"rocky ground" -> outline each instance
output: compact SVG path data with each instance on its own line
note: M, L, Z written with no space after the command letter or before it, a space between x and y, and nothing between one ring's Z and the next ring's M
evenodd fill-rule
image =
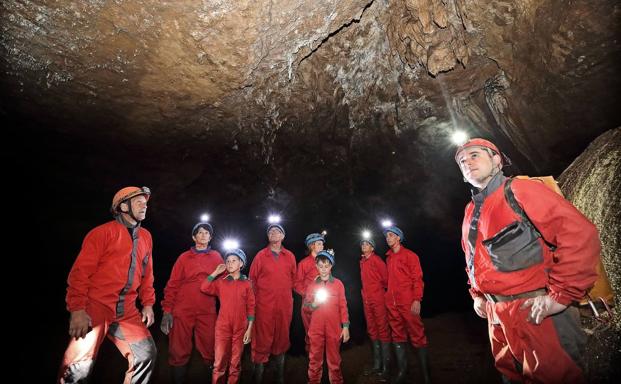
M448 313L424 319L429 341L430 366L433 381L437 383L501 383L500 378L494 369L492 359L489 352L486 330L486 323L469 313ZM367 377L362 374L363 370L370 365L371 351L369 342L354 343L350 342L342 347L342 366L345 383L369 384L379 382L371 377ZM102 355L95 369L93 383L121 382L125 363L114 349L111 343L106 342L102 347ZM287 355L285 376L288 383L306 383L307 358L300 354ZM166 361L167 340L158 336L159 355L155 383L169 383L169 370ZM190 383L203 383L208 382L199 357L194 354L188 378ZM412 383L422 381L416 354L410 349L409 356L409 364ZM246 348L244 356L242 382L251 383L251 367L249 359L249 348ZM273 382L273 368L268 365L265 372L264 383ZM327 383L327 376L323 379Z
M493 361L489 352L486 323L470 313L445 313L425 320L429 344L431 375L434 383L501 383L500 377L493 367ZM584 321L589 337L585 359L589 383L611 383L619 374L621 335L612 328L608 328L598 321ZM370 365L371 351L369 342L349 343L342 347L342 366L345 383L365 384L380 383L375 378L364 376L361 372ZM125 363L116 351L111 343L106 342L102 347L101 355L94 372L92 383L112 383L121 382ZM292 353L287 355L285 376L288 383L306 383L307 358L301 354ZM158 332L154 332L160 353L153 383L169 383L170 373L166 361L167 340ZM199 357L195 354L192 360L188 379L189 383L209 383ZM414 350L409 351L410 383L422 382L419 366ZM249 358L249 348L245 349L243 365L242 383L251 383L251 366ZM273 382L274 368L268 364L265 371L264 384ZM326 373L324 373L324 383L328 382Z

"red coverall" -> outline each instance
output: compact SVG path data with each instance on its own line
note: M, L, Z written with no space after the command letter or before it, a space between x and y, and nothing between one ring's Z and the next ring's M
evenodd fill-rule
M511 187L518 203L545 239L556 246L554 253L546 246L541 238L536 239L541 249L535 259L519 259L524 253L524 245L506 236L498 236L501 231L511 224L522 220L506 202L503 189L506 178L499 172L484 190L473 196L473 201L467 205L462 228L462 246L465 253L472 297L495 295L517 295L544 288L553 299L566 306L584 297L586 291L596 280L596 270L600 249L597 229L569 202L537 181L515 179ZM490 339L497 369L510 380L533 382L562 383L584 382L584 378L580 368L576 365L584 339L578 321L576 308L572 307L558 314L545 318L541 324L536 325L526 321L531 308L519 309L526 297L510 301L498 302L488 301L486 305ZM513 266L507 267L506 260L495 251L497 257L492 258L482 240L496 238L491 242L508 244L516 250L510 258Z
M308 286L303 308L310 316L308 335L310 340L309 351L309 366L308 370L309 384L317 384L321 382L324 353L325 348L330 384L336 384L344 383L340 366L341 362L340 350L342 328L349 327L348 313L344 287L341 281L331 276L327 282L322 281L318 275L314 282ZM318 289L324 289L328 292L326 301L314 309L312 304Z
M311 253L298 263L294 287L295 291L304 299L306 294L306 290L309 284L311 284L318 275L315 259ZM304 303L302 303L301 315L305 333L305 348L307 352L309 347L308 328L310 317L310 313L304 310Z
M76 340L72 337L64 355L59 375L59 383L83 382L90 374L100 346L106 336L110 339L128 360L129 366L123 383L145 383L149 381L153 368L157 350L150 333L141 319L141 315L135 305L138 296L143 306L151 306L156 302L153 286L152 244L151 233L139 226L132 229L133 239L125 225L117 221L110 221L91 230L84 239L81 250L69 274L66 301L68 311L86 310L92 321L92 330L83 338Z
M378 340L382 342L390 342L391 338L388 321L385 299L385 294L388 284L387 266L377 254L373 253L367 258L363 255L360 261L360 268L362 287L361 293L363 301L363 306L367 327L367 331L371 340Z
M412 345L417 348L427 347L427 340L424 331L424 326L420 315L411 314L411 306L414 300L422 301L424 284L422 279L423 275L418 256L412 251L401 245L399 250L396 254L390 248L387 253L388 289L386 293L386 304L393 342L407 342L408 336Z
M293 303L292 291L296 272L296 263L294 255L283 247L276 257L268 246L255 255L250 268L250 278L254 285L256 301L256 319L253 327L252 350L252 362L257 363L267 363L270 354L277 355L285 353L290 348L289 331L292 317Z
M223 278L214 280L210 276L202 282L200 290L208 295L218 296L220 301L220 309L217 319L215 333L216 342L215 349L215 361L212 379L212 383L223 383L228 366L228 383L233 384L239 381L241 369L241 358L244 346L243 341L244 334L248 326L248 322L254 320L255 310L255 298L250 280L243 274L237 281L229 275Z
M164 298L161 303L163 311L173 314L173 325L169 334L169 356L168 361L171 366L185 366L191 357L193 337L197 348L207 366L214 362L214 328L217 318L215 297L200 293L200 286L207 276L212 273L223 260L219 252L210 249L203 251L198 251L193 247L179 256L173 267L170 277L164 290Z

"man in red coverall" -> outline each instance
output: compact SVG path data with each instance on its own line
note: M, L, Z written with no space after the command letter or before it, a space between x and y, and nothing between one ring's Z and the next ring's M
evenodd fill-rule
M383 230L389 249L387 253L388 289L386 295L386 303L391 331L399 370L395 379L395 383L403 383L406 377L407 365L406 347L409 335L410 342L417 350L425 384L430 382L428 366L427 341L422 320L420 314L423 295L423 275L418 256L412 251L404 247L401 243L404 239L404 235L401 229L395 226L391 226Z
M216 324L216 342L215 363L212 378L212 384L224 383L226 374L228 369L228 384L234 384L239 381L241 369L241 361L244 345L251 341L253 324L255 312L255 298L250 280L239 271L246 265L246 254L240 249L232 249L225 252L226 264L220 264L201 284L201 291L209 295L218 296L221 305ZM221 279L215 280L225 270L229 273Z
M296 261L294 255L282 245L285 234L283 226L277 223L268 224L267 232L269 245L255 255L250 268L250 278L254 286L256 301L256 315L252 345L252 359L254 366L255 382L260 383L263 377L264 365L269 359L270 354L275 356L278 383L284 383L284 360L286 351L290 348L289 333L293 308L293 298L292 294L296 270Z
M164 312L160 328L164 334L169 335L169 356L168 361L172 368L172 379L174 383L183 383L187 370L187 364L191 356L193 339L209 371L214 363L214 329L217 315L215 297L202 294L200 288L202 281L224 261L219 252L209 246L210 241L213 237L213 226L207 222L199 222L192 228L192 235L195 245L179 256L173 267L170 277L164 290L164 299L161 304Z
M310 342L309 347L309 365L308 370L309 384L317 384L321 383L324 352L325 348L330 384L343 384L343 378L340 366L341 362L340 349L341 340L346 343L349 339L349 323L347 305L344 287L340 280L332 276L331 271L334 264L334 255L326 251L321 251L315 258L317 271L319 275L307 288L306 296L304 300L304 310L310 314L310 320L308 332Z
M466 207L462 230L462 246L465 253L468 274L475 311L479 316L488 319L489 335L496 366L506 381L557 383L578 383L585 381L579 362L585 338L579 324L579 315L572 303L580 300L595 282L600 245L596 228L570 203L538 181L505 178L501 170L509 161L492 142L475 137L457 149L455 157L465 180L474 187L472 200ZM519 207L512 208L506 197L511 195ZM523 210L527 217L522 217L515 208Z
M325 239L320 233L311 233L306 237L305 241L308 251L308 255L302 260L298 264L296 273L296 277L294 285L295 292L299 294L304 299L308 285L313 282L318 274L315 262L315 258L319 252L323 250ZM309 341L307 332L310 319L310 314L306 311L304 311L302 306L301 315L305 333L305 347L308 353Z
M157 352L155 344L147 328L154 323L154 313L152 307L155 302L155 295L153 287L152 240L149 232L140 226L145 217L150 193L149 188L127 187L117 192L113 198L111 209L114 219L91 230L84 239L81 250L69 274L66 301L70 314L69 334L71 338L64 355L58 378L58 383L70 383L85 382L91 373L99 348L105 337L109 338L129 362L123 383L146 383L150 380ZM142 312L137 311L136 300L139 296L142 306Z
M379 374L383 380L389 380L390 356L390 348L391 338L385 302L385 294L388 284L387 268L385 263L374 251L375 247L375 243L373 239L368 238L360 241L362 255L360 261L360 270L362 287L361 292L363 302L363 306L367 327L367 331L372 343L373 351L373 365L371 369L364 374Z

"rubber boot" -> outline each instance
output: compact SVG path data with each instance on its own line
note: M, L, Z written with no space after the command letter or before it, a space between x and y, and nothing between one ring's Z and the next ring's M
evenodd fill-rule
M262 363L255 363L253 368L254 372L254 383L257 384L261 384L263 378L264 368L264 364Z
M363 370L363 376L367 376L380 373L381 369L381 346L379 340L372 340L373 363L372 368Z
M279 384L284 384L284 371L285 359L285 355L283 352L283 354L275 356L276 374L276 383Z
M394 384L401 384L405 382L407 371L407 366L408 362L407 357L407 342L397 342L399 343L394 343L395 353L398 369L397 375L394 379Z
M185 366L171 366L171 372L172 382L175 384L181 384L185 382L185 380L187 372L187 365L183 365Z
M381 370L379 373L379 380L385 382L389 381L390 377L390 369L391 357L390 342L381 342L381 346L382 364Z
M420 364L423 375L424 382L425 384L429 384L430 382L430 377L428 363L428 352L426 347L421 347L423 348L418 348L417 352L418 354Z
M205 377L212 378L213 373L214 363L210 361L206 361L204 367Z

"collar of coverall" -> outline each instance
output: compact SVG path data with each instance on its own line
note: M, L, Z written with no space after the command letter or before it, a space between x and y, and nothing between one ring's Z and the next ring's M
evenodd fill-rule
M481 201L483 200L497 190L504 182L507 178L500 170L496 175L495 174L487 185L483 190L479 191L475 187L472 191L472 199L476 201Z
M225 277L226 280L231 281L235 280L233 276L230 274ZM242 274L240 274L240 276L238 280L246 280L248 279L246 275Z
M331 283L335 282L334 281L334 279L333 275L330 274L328 281ZM315 279L316 284L317 283L319 283L323 280L321 280L321 276L317 276Z

